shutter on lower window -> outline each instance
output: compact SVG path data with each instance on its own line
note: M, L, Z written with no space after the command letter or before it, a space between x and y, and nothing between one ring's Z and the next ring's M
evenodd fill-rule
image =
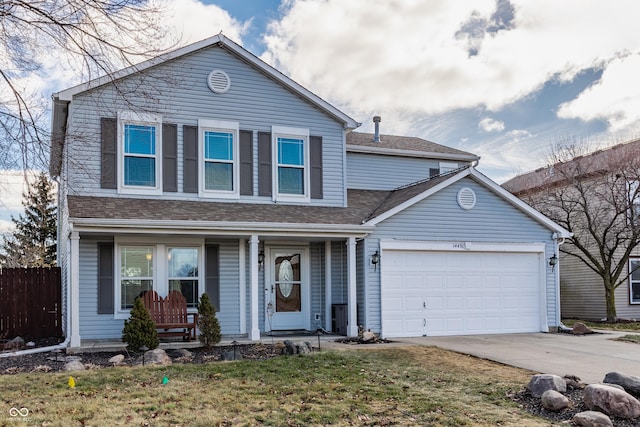
M163 124L162 132L163 148L163 167L162 171L163 177L163 191L168 192L177 192L177 125L173 124Z
M186 193L198 193L198 141L197 134L198 130L197 126L191 126L183 125L183 191Z
M205 245L205 291L209 298L211 303L217 311L220 311L220 290L219 267L219 247L216 245Z
M323 199L323 163L322 136L310 136L310 179L311 193L310 195L312 199Z
M98 243L98 303L97 314L114 314L114 244L110 242L106 243Z
M114 118L101 118L101 188L113 189L117 189L117 120Z
M259 196L272 196L272 156L271 137L271 133L263 132L258 132L258 189Z
M253 132L249 131L241 130L239 135L240 167L240 195L253 195Z

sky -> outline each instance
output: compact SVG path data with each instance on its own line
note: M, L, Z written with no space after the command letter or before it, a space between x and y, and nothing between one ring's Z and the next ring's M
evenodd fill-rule
M358 131L372 132L372 116L381 115L381 133L415 136L480 155L479 170L500 184L512 176L544 166L551 147L563 140L587 141L595 149L636 138L640 121L640 40L635 31L640 14L640 3L636 0L473 0L154 0L164 8L167 38L179 38L181 44L193 43L221 32L362 124ZM20 213L20 184L7 184L7 174L0 174L0 192L4 206L0 208L0 228L8 223L9 215ZM79 83L71 72L51 70L47 79L32 78L45 96Z

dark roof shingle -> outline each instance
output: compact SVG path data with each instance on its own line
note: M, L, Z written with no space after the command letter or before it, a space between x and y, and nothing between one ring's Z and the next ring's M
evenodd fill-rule
M380 142L374 142L374 134L357 132L351 132L346 134L346 141L347 145L378 148L382 149L410 151L426 153L450 154L458 156L468 156L470 160L478 159L479 157L471 153L449 147L416 137L388 135L380 135Z

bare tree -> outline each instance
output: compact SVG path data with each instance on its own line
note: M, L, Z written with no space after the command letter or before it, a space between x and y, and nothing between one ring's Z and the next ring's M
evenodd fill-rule
M40 82L65 79L64 87L70 86L73 78L86 80L102 75L109 75L117 69L125 67L161 53L159 48L161 41L166 43L160 23L161 11L146 0L0 0L0 168L42 168L46 165L49 139L48 121L49 94L43 92L50 89L38 87Z
M602 278L606 303L607 322L617 322L615 290L629 279L628 265L630 256L640 243L640 141L617 145L609 149L588 153L588 144L566 141L550 154L550 166L529 176L529 183L515 183L525 190L514 193L556 222L573 233L568 242L559 248L562 253L578 259Z

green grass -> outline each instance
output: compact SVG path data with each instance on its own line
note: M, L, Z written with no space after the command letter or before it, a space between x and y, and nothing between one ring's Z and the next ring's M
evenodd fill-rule
M615 323L609 323L597 321L598 322L575 319L563 319L562 321L566 326L571 327L575 322L579 322L583 323L590 328L595 329L601 329L619 331L636 331L640 332L640 322L630 321L626 320Z
M26 425L68 426L79 425L102 425L284 426L337 425L530 426L550 424L525 412L505 395L512 391L519 391L529 380L531 372L431 347L405 347L401 348L325 351L302 357L283 357L262 361L216 362L204 365L177 364L167 367L130 367L108 368L74 373L76 388L68 388L68 373L37 373L0 376L0 423L15 425L7 414L11 407L30 409ZM168 384L162 385L163 376L170 378Z

